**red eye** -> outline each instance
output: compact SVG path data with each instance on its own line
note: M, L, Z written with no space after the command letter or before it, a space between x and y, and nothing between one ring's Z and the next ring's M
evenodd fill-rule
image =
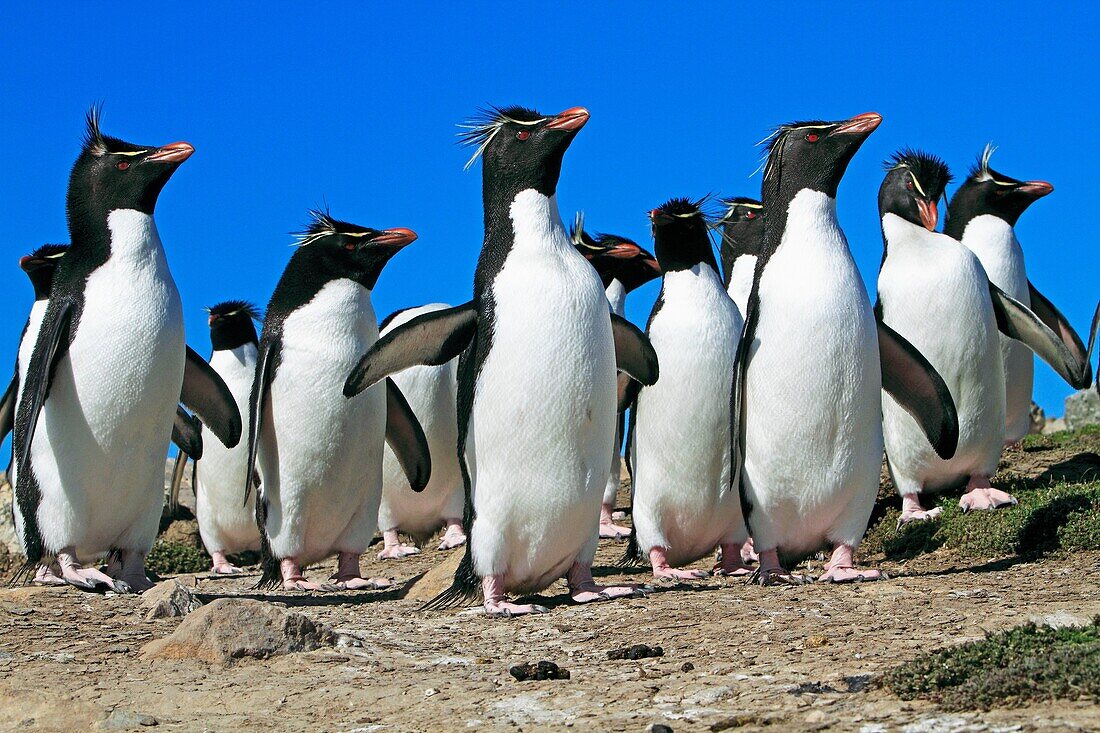
M354 251L355 249L355 245L356 244L348 242L350 243L345 244L345 249L349 251Z
M516 136L518 140L523 141L527 140L531 134L527 130L523 130L518 132Z
M120 170L124 170L128 169L130 165L128 161L122 161L117 164L117 168Z
M750 211L746 213L746 218L751 220L756 218L756 216L757 216L755 212Z
M906 184L906 186L908 190L912 190L913 188L913 183L912 181L908 181Z
M805 139L809 142L814 143L819 140L819 136L816 132L807 134Z

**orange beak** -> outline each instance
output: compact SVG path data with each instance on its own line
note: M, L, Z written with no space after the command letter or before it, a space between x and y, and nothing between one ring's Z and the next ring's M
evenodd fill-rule
M938 220L938 211L936 201L927 201L923 199L917 199L917 204L921 222L929 231L935 231Z

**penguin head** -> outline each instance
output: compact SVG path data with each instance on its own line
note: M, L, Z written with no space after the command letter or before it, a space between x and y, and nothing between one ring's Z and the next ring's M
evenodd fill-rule
M744 254L759 255L762 243L763 234L764 212L763 205L757 200L744 197L736 197L721 201L726 207L726 211L716 223L721 230L723 255L727 250L735 257Z
M311 222L298 235L299 254L304 255L331 279L344 278L355 280L369 290L373 289L385 264L400 250L417 239L417 234L408 228L376 229L334 219L327 211L311 210Z
M151 215L163 187L176 170L194 151L193 146L185 142L177 142L162 146L137 145L103 134L100 129L99 109L93 106L87 114L86 129L82 150L71 171L69 186L69 200L70 222L74 213L89 213L89 206L102 213L123 209L133 209Z
M794 122L780 126L770 137L764 176L765 190L786 191L792 195L798 191L807 188L822 192L835 199L839 182L852 158L866 139L882 122L882 116L872 111L849 119L835 122L815 121Z
M483 160L483 179L487 189L492 188L495 194L505 194L506 200L511 201L519 191L533 189L548 197L555 193L565 152L578 132L589 120L589 113L584 107L573 107L555 115L547 116L519 105L503 108L490 108L461 126L465 131L460 134L461 142L477 148L465 166L469 168L480 156Z
M896 152L884 164L886 175L879 191L879 212L881 217L891 213L913 224L935 231L938 219L937 202L945 196L945 190L952 177L946 164L942 159L924 152L907 148Z
M661 269L666 273L691 268L700 263L709 264L717 273L717 266L710 241L708 219L703 210L706 198L694 201L687 198L673 198L649 212L654 240L654 250Z
M964 228L966 223L975 217L987 214L1001 218L1011 226L1015 225L1021 215L1034 201L1047 195L1053 191L1053 186L1048 182L1039 180L1021 181L1000 173L990 167L989 160L995 149L992 145L987 145L950 201L946 225L952 229L951 235L960 238L963 230L953 231L960 225Z
M35 292L35 300L41 300L49 298L52 287L53 277L60 260L70 247L66 244L46 244L39 247L29 254L21 258L19 262L20 267L27 275L31 282Z
M227 300L207 308L212 347L215 351L233 349L247 343L258 344L258 339L254 321L261 320L256 306L249 302L241 300Z
M579 212L570 231L570 237L576 248L595 268L606 288L614 280L619 280L623 285L626 292L630 292L645 283L661 275L661 270L654 256L629 239L618 235L602 233L590 234L584 229L583 214Z

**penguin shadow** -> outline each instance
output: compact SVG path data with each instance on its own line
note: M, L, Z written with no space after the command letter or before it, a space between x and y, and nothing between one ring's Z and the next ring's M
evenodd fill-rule
M276 590L268 592L262 591L233 592L229 591L223 593L199 591L193 595L204 604L223 598L256 600L269 603L276 603L291 607L301 608L352 605L361 605L398 600L403 597L403 586L396 585L385 590L340 591L323 593L295 592Z

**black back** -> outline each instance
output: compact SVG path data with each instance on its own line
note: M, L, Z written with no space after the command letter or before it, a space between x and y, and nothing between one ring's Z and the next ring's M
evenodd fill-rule
M209 316L208 321L212 346L214 351L233 349L248 343L259 344L254 322L261 319L255 306L249 302L241 300L230 300L218 303L208 309Z
M988 144L970 170L966 179L951 198L945 222L944 233L958 240L961 239L968 223L978 216L987 214L999 217L1013 227L1024 211L1035 201L1051 192L1053 187L1044 181L1021 181L1000 173L990 167L989 160L995 148Z
M759 256L763 245L765 212L761 203L757 200L745 197L736 197L722 201L727 207L726 213L716 222L721 234L721 243L720 252L724 286L728 288L731 280L734 264L741 255Z

